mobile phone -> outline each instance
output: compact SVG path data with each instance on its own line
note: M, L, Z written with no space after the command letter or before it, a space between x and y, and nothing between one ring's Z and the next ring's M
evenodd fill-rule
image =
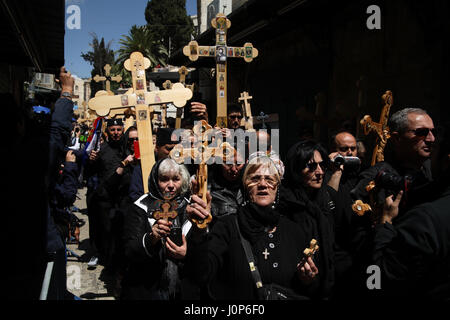
M181 227L172 227L171 230L169 237L177 246L182 246L183 243L182 238L182 231Z

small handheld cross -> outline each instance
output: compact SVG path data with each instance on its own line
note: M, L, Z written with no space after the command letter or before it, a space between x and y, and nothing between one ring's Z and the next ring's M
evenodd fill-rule
M270 116L266 115L263 111L261 111L259 116L255 117L258 118L256 119L262 122L262 129L266 129L267 128L265 122L269 117Z
M110 89L110 81L114 81L118 83L121 81L122 81L122 77L119 75L115 76L111 76L110 72L111 70L111 66L108 64L107 63L104 67L105 72L105 76L101 76L97 75L92 79L96 82L106 82L106 90L109 94L113 94Z
M298 266L298 268L302 267L307 261L307 260L309 257L313 257L314 255L319 249L318 243L316 239L312 239L310 242L310 246L303 251L304 256L300 262Z
M170 219L174 219L176 218L178 214L176 210L178 204L174 201L161 201L161 203L159 203L160 210L153 212L153 218L156 220L163 219L168 220L170 217Z
M195 41L191 41L188 45L183 48L184 55L188 56L191 61L195 61L200 57L214 57L216 60L216 88L217 92L216 96L217 100L217 115L216 124L222 128L227 128L227 58L232 57L243 58L245 62L250 62L258 56L258 50L250 43L245 43L243 47L228 47L226 41L227 30L231 27L231 22L223 13L218 13L215 18L211 21L212 26L216 29L216 46L201 46Z
M247 130L253 130L253 120L250 103L249 102L252 98L252 96L249 96L248 92L245 91L240 94L240 98L237 100L243 104L243 113L244 117L241 122L241 126L245 126L246 131Z

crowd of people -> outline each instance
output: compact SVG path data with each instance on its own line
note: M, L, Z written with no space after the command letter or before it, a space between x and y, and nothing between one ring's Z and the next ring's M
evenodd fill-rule
M140 160L135 157L134 142L139 140L137 128L133 126L124 131L122 119L107 119L105 133L98 146L86 154L85 128L76 129L72 123L73 78L62 68L60 78L63 95L56 102L42 142L36 144L37 132L20 134L24 117L17 113L16 141L12 143L11 151L36 192L22 197L28 199L20 206L13 206L9 223L15 223L32 210L46 213L30 217L37 230L24 229L45 242L33 245L37 251L47 253L45 259L37 253L33 262L37 267L33 273L19 269L16 283L34 282L27 296L32 298L41 293L50 262L54 262L47 294L48 299L73 299L65 288L66 242L71 234L67 217L80 185L86 183L91 252L89 266L103 265L114 281L113 293L119 300L284 300L387 299L391 297L450 299L450 186L450 126L446 123L436 128L430 115L421 108L404 108L392 114L389 121L390 137L384 161L372 166L364 166L361 145L350 130L339 130L332 136L329 148L312 139L302 139L290 147L284 159L270 148L250 154L248 149L235 153L232 161L209 165L207 197L199 196L196 173L197 165L179 163L170 157L170 152L178 142L173 128L161 128L156 132L155 151L156 162L148 178L148 193L144 191ZM207 106L199 102L188 102L189 108L184 127L191 130L195 120L209 120ZM228 109L228 128L217 128L225 138L233 130L241 130L242 108L231 105ZM37 148L46 156L29 166L23 156ZM268 145L270 130L255 130L258 145ZM353 210L356 199L372 207L363 215ZM162 204L170 204L173 216L160 218L154 213L163 211ZM314 238L320 248L312 256L303 253ZM209 217L213 218L205 229L194 223ZM11 230L9 236L23 244L21 238ZM19 191L20 182L12 179L13 186ZM368 191L369 182L375 182L375 189ZM371 278L374 265L379 277ZM369 286L369 278L374 279L376 286ZM45 238L36 234L45 229ZM21 261L20 254L12 252ZM17 289L16 295L24 294Z

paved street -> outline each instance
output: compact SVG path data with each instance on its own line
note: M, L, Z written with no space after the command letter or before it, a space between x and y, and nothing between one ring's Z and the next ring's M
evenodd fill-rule
M86 188L78 190L78 197L74 205L78 208L80 212L73 212L77 217L84 220L86 224L80 228L80 244L69 244L68 248L76 254L80 256L81 260L69 254L67 265L67 278L68 276L67 287L70 292L84 300L115 300L111 293L108 293L107 286L109 282L104 277L102 273L103 267L99 265L94 269L88 270L87 264L91 258L89 250L89 223L86 208Z

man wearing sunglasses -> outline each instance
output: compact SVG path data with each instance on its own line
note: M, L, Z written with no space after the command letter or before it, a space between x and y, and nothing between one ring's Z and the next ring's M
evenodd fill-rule
M428 170L424 173L429 174L429 164L425 163L431 157L431 153L435 142L436 129L434 127L433 121L426 111L418 108L406 108L395 113L391 116L389 125L391 133L391 138L390 140L394 147L395 159L402 167L418 170Z

